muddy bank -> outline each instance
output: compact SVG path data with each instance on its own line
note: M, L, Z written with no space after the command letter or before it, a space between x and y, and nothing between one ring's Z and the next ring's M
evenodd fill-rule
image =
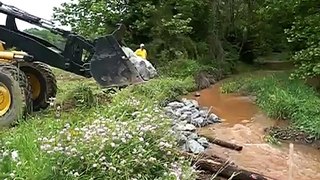
M268 144L264 139L265 129L274 126L286 127L286 124L281 121L277 121L269 118L259 110L250 97L243 97L236 94L221 94L219 89L220 82L210 88L200 91L200 97L196 97L192 94L188 95L187 98L198 100L200 106L211 108L211 111L220 117L223 123L211 125L207 127L198 129L198 133L201 135L216 137L226 141L236 143L243 146L243 150L240 152L230 150L213 145L207 150L207 154L214 154L229 159L241 167L279 180L288 179L289 173L289 166L288 162L289 156L289 144L283 143L279 146ZM320 179L320 172L317 171L320 169L320 151L312 147L295 143L293 157L293 179L306 180Z
M283 142L294 142L297 144L303 144L311 146L316 148L320 150L320 140L314 136L308 134L302 131L300 131L295 128L288 126L290 127L284 126L286 127L273 126L269 128L267 128L265 129L265 133L266 133L275 138L282 141Z

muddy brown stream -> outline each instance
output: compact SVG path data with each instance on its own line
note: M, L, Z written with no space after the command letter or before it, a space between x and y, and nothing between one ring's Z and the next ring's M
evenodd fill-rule
M289 158L289 144L283 143L279 146L268 144L264 139L264 129L276 124L281 125L278 121L270 119L263 113L259 109L253 102L251 98L242 96L235 94L220 94L220 82L210 88L200 91L200 97L196 97L192 94L188 95L187 98L195 99L199 102L200 106L211 108L211 111L219 116L223 121L223 123L217 124L204 128L198 130L199 134L216 137L220 139L238 144L243 146L243 150L241 152L237 152L214 145L208 150L208 153L212 153L229 159L234 162L240 167L280 180L288 180L289 172L288 174L289 166L288 160ZM294 180L320 180L320 151L305 145L294 144L294 151L292 159L293 169L292 175Z

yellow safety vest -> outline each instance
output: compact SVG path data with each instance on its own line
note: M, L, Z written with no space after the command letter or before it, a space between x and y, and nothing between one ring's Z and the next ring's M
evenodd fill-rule
M135 53L136 55L142 57L144 59L148 58L147 57L147 51L144 49L140 49L140 48L136 50Z

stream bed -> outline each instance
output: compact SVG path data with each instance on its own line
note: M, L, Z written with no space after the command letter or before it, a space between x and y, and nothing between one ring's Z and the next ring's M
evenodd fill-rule
M242 168L259 173L277 180L288 180L289 174L289 144L283 143L280 145L274 145L267 143L264 139L265 134L264 129L274 125L284 126L288 125L282 121L277 121L269 118L263 113L259 109L254 103L252 98L242 96L235 94L222 94L219 89L221 83L217 83L210 88L200 91L200 96L196 97L194 92L184 97L185 98L196 100L201 107L209 108L211 112L215 114L221 119L222 123L217 123L201 128L197 128L197 134L202 135L216 137L222 140L234 143L243 146L243 150L239 152L231 150L214 145L207 149L205 153L214 154L229 159ZM292 162L292 176L294 180L311 180L320 179L320 151L310 146L304 145L294 144Z

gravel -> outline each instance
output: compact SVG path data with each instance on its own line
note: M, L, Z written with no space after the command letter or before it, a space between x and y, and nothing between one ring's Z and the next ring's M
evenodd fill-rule
M178 143L183 151L190 152L196 154L202 153L209 147L209 143L207 139L203 137L201 137L196 133L196 129L199 128L216 123L220 123L221 119L216 115L212 113L206 108L201 108L196 100L190 100L185 98L180 101L171 102L164 108L167 115L172 119L173 124L173 128L176 133L178 137Z

